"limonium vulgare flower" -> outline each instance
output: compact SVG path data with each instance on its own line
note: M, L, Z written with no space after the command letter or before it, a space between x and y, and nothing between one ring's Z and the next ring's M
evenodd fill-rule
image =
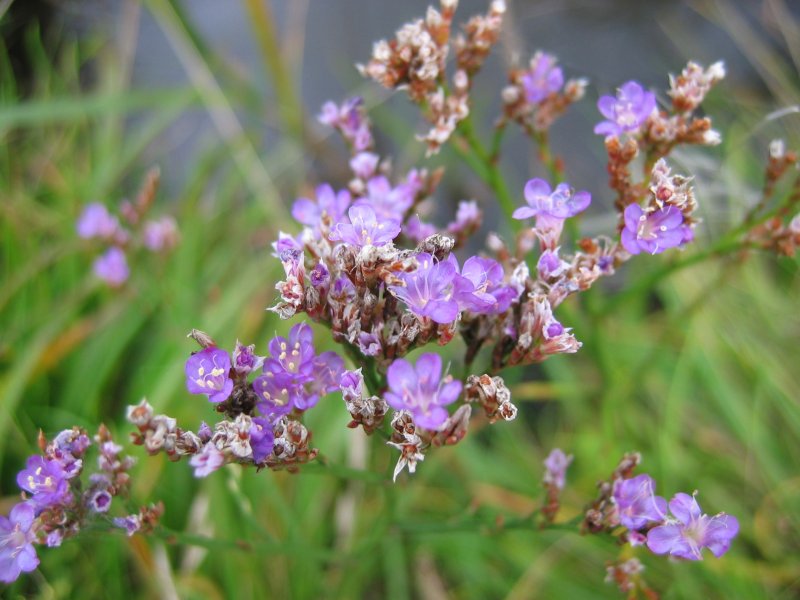
M186 383L189 393L207 395L210 402L217 403L225 401L230 396L234 386L234 381L230 378L231 362L228 352L212 346L204 349L190 356L185 365Z
M607 120L601 122L595 126L594 133L607 136L617 136L623 133L635 132L641 127L656 108L655 94L645 90L638 82L630 81L620 87L616 96L604 95L598 101L597 105L600 112Z
M351 206L348 211L349 223L338 223L330 235L330 240L341 241L360 247L372 245L380 246L390 242L399 235L401 228L400 224L394 220L378 217L375 212L370 206L362 205Z
M95 260L93 264L93 270L95 275L113 287L117 287L123 284L128 278L130 273L125 253L119 248L115 246L111 246L106 252Z
M656 554L667 554L690 560L702 560L701 550L707 547L717 558L727 552L733 539L738 533L739 527L738 520L733 516L723 513L710 517L702 512L694 496L679 492L669 501L669 509L674 518L667 518L665 523L650 530L647 535L647 547Z
M34 529L35 510L31 504L22 502L13 507L8 517L0 516L0 581L10 583L16 580L22 572L30 572L37 568L39 561L32 543L36 540L36 533Z
M567 456L560 448L554 448L543 462L546 469L543 480L545 484L551 484L560 490L564 488L566 475L566 471L573 459L572 455Z
M107 239L113 239L119 228L119 222L117 218L109 213L106 207L102 204L94 202L86 205L76 224L77 234L84 239L98 238Z
M556 65L556 60L554 56L538 51L531 60L530 69L520 78L525 94L526 101L533 104L540 102L550 95L559 91L565 82L562 69Z
M327 228L338 222L345 216L347 209L351 202L351 196L348 190L335 191L329 184L322 184L316 188L316 201L308 198L298 198L292 206L292 216L299 222L311 228L317 236L319 236L321 222L327 222Z
M455 298L461 307L477 314L499 314L506 311L519 294L513 287L503 282L503 268L498 262L491 259L479 257L471 257L464 263L460 277L457 281Z
M37 454L28 458L26 468L18 473L17 482L20 488L32 495L31 502L36 506L41 508L63 502L70 497L70 492L66 474L60 463L55 460L48 460Z
M418 316L427 317L438 323L450 323L457 319L459 313L458 304L454 298L453 282L457 274L457 266L453 260L438 261L427 253L420 253L416 256L418 265L416 269L410 273L402 273L398 275L404 285L393 285L388 288L394 295L407 304L410 310Z
M511 216L515 219L522 220L535 217L535 228L540 237L545 248L554 249L563 228L563 221L582 212L591 204L591 195L586 191L575 192L567 183L560 183L553 190L547 181L535 177L527 182L524 189L524 196L528 205L516 209Z
M624 227L621 233L621 241L625 249L632 254L638 254L643 251L653 254L657 254L667 249L679 246L687 239L687 233L691 236L691 230L683 226L684 217L679 209L672 205L646 212L637 204L631 204L624 210Z
M403 359L397 359L387 369L387 380L389 389L385 394L385 398L389 405L396 410L405 410L411 412L415 425L435 431L447 421L448 413L444 407L454 402L462 391L462 383L449 376L442 377L442 360L438 354L424 353L419 356L415 366Z
M618 509L620 523L627 528L634 531L642 528L650 522L662 522L666 515L667 503L663 498L654 495L654 480L648 475L642 474L630 479L618 480L614 486L613 497Z

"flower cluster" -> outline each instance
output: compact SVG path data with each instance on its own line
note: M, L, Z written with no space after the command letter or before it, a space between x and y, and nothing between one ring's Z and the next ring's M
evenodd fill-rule
M637 454L629 454L624 457L610 479L599 484L600 494L587 510L584 522L584 530L591 532L609 531L621 526L625 528L625 539L634 546L644 545L655 554L665 554L689 560L702 560L702 548L708 548L717 558L727 552L734 537L739 533L738 519L725 513L710 516L703 513L694 495L678 493L669 502L655 494L655 481L648 475L644 474L633 477L632 472L641 460Z
M451 136L460 122L469 116L469 92L473 77L481 68L492 47L497 42L506 8L504 0L492 0L486 15L475 15L463 27L463 32L451 40L452 21L457 4L457 0L441 0L441 11L429 6L425 19L416 20L403 26L391 41L382 40L374 44L371 60L365 65L358 65L362 74L391 89L405 89L410 99L424 108L426 117L433 127L420 139L426 142L429 154L435 154ZM456 69L448 86L445 63L452 46L456 57Z
M155 414L147 401L129 409L128 418L139 430L133 442L145 446L150 454L164 452L176 459L189 455L197 477L204 477L231 461L260 467L296 469L295 465L313 459L317 451L309 447L310 434L298 419L303 412L315 406L321 396L339 390L344 371L344 361L334 352L316 353L313 343L313 334L308 324L300 323L291 329L288 338L277 336L270 341L268 356L255 355L255 345L245 346L237 341L233 355L221 349L205 334L195 330L189 334L202 346L201 350L191 355L185 363L186 387L190 393L203 395L229 418L216 423L213 430L203 422L196 433L179 428L174 418Z
M84 431L76 427L62 431L49 442L40 434L39 443L42 453L30 456L26 463L26 468L18 473L17 482L22 492L23 500L12 508L8 517L0 517L0 581L9 583L17 579L21 573L34 570L40 563L33 545L60 546L64 539L77 535L86 524L101 521L113 526L124 527L130 536L145 526L151 528L156 523L161 511L158 507L143 508L139 513L110 519L113 498L128 494L130 477L128 472L134 463L132 458L122 454L122 447L115 443L107 429L102 424L94 438L98 454L96 469L87 476L86 454L93 442Z
M93 262L93 273L111 287L121 287L129 278L130 272L125 251L141 246L155 253L165 252L171 249L177 244L179 235L176 221L167 215L156 220L144 220L152 205L159 182L159 173L156 168L148 174L146 181L135 202L124 201L119 209L122 220L109 212L105 205L95 202L86 205L76 224L77 235L83 239L97 239L109 245L104 253Z
M565 80L563 71L553 55L538 50L531 59L527 69L512 69L509 73L509 84L502 91L504 118L516 122L531 136L546 132L557 118L561 116L572 104L581 100L585 94L587 80L582 78Z

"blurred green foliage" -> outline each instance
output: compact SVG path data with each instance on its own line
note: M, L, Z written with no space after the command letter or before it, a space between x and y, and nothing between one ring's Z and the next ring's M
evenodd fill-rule
M703 263L677 273L619 306L613 290L596 289L564 306L584 347L579 354L553 358L537 369L513 369L504 373L521 411L516 422L475 429L460 445L431 453L415 475L392 485L388 475L397 457L378 440L344 428L348 416L334 397L309 413L307 421L324 458L295 475L228 468L204 481L195 481L188 466L147 457L139 447L131 506L163 499L166 532L160 539L92 531L56 550L40 549L41 568L8 589L9 597L354 598L617 598L620 592L604 582L605 564L621 551L611 538L582 537L570 530L534 530L519 520L540 504L542 459L556 445L575 455L559 520L575 518L625 451L639 450L662 495L699 488L701 505L710 513L723 510L739 517L741 532L727 556L698 563L674 563L639 550L649 584L666 598L791 598L800 593L800 425L798 353L800 280L797 260L748 254ZM288 329L263 308L271 304L280 267L268 248L286 216L273 179L298 179L302 167L289 164L309 140L296 137L266 151L257 137L237 128L232 106L249 105L255 92L225 73L172 2L148 3L175 46L184 48L190 87L143 91L129 88L126 64L104 44L89 40L65 42L55 57L49 56L35 27L27 32L28 55L35 61L31 93L23 99L0 46L0 202L2 238L0 289L0 459L3 514L16 501L15 475L34 448L39 427L48 435L74 424L93 429L100 420L125 439L124 407L143 397L190 428L214 417L208 404L184 392L182 364L192 345L184 336L193 327L204 329L226 347L238 339L264 347L271 333ZM124 289L109 290L91 277L91 262L99 249L77 239L73 226L85 202L98 199L111 206L132 195L153 162L169 170L169 150L158 146L159 135L186 111L207 110L223 120L220 140L209 140L177 193L159 192L155 210L176 215L182 241L170 256L140 256ZM759 189L764 148L775 127L759 130L767 106L738 106L733 99L716 99L730 123L715 176L719 191L710 221L721 228L743 211L744 199ZM630 281L672 258L664 256L633 261L621 276ZM770 90L775 97L799 97L797 86ZM80 75L91 67L96 80L87 90ZM270 34L253 21L268 54ZM800 148L796 130L786 132L789 147ZM769 86L797 84L772 78Z

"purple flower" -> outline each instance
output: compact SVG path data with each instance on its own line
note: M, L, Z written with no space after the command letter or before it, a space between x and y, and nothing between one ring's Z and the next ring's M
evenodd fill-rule
M372 138L369 123L364 114L363 107L363 98L355 97L344 101L340 107L330 100L323 105L321 113L318 118L321 123L337 128L343 136L353 147L354 151L363 151L372 146Z
M563 224L565 219L576 215L586 209L591 203L591 195L586 191L575 192L565 183L558 184L553 191L547 182L541 179L535 178L527 182L524 191L525 199L529 206L516 209L512 215L516 219L526 219L532 217L536 217L534 229L541 241L543 248L552 250L556 247L563 228Z
M59 529L55 529L46 534L45 543L48 547L59 547L63 540L63 531Z
M402 226L396 221L376 216L375 211L368 205L355 205L349 208L348 214L350 222L338 222L329 235L331 240L340 241L360 247L367 246L381 246L392 241L400 232Z
M686 238L686 229L683 225L683 214L673 206L667 206L646 214L638 204L629 204L624 211L624 228L621 234L621 243L630 254L637 254L644 251L654 255L667 249L681 245Z
M444 406L449 405L457 399L462 389L462 382L453 380L449 375L442 380L442 362L439 354L425 353L419 356L415 368L405 359L397 359L387 369L387 378L389 389L385 394L385 399L390 406L396 410L406 410L411 412L415 424L426 429L435 430L444 425L448 418L448 413Z
M259 398L258 408L267 417L274 418L287 414L293 409L306 410L314 406L322 395L338 390L338 381L345 362L334 352L327 352L317 355L313 346L313 333L310 327L304 323L299 323L290 330L288 339L277 336L269 344L271 357L265 359L263 369L264 374L253 381L253 388Z
M378 165L379 159L379 155L369 152L361 152L350 160L349 164L351 169L356 176L361 179L366 180L374 174Z
M208 442L199 453L191 457L190 464L194 469L194 475L199 478L207 476L219 469L224 463L224 455L220 451L213 443Z
M26 461L26 468L18 473L17 482L20 488L32 494L31 503L37 507L45 507L69 501L70 495L69 486L63 469L59 462L48 460L38 455L33 455Z
M402 222L405 214L413 205L415 193L415 185L407 183L402 183L393 188L385 176L377 176L367 180L367 197L354 201L356 206L366 205L373 209L379 219Z
M314 370L315 351L313 345L313 331L306 323L302 322L297 324L290 329L288 340L281 336L276 336L270 341L269 348L271 356L265 359L263 369L264 373L280 374L284 373L288 375L291 381L298 382L303 382L312 377Z
M362 397L363 383L364 382L361 368L353 371L344 371L340 379L339 386L345 401L359 399Z
M566 471L573 459L572 455L566 456L562 450L554 448L543 462L546 469L543 479L545 484L554 486L560 490L564 488L565 482Z
M558 257L558 249L554 250L546 250L541 254L537 264L537 270L540 278L546 280L558 277L566 270L569 265Z
M264 375L257 377L252 384L253 389L259 399L257 405L259 411L271 420L290 413L294 407L294 400L297 394L297 385L289 373L266 371Z
M377 356L381 354L382 347L380 338L377 334L370 332L363 331L358 334L357 342L360 350L366 356Z
M186 385L189 392L193 394L206 394L210 402L217 403L225 401L231 394L234 384L230 377L231 361L228 353L216 347L212 346L191 355L187 360L185 365Z
M514 300L519 296L512 286L503 283L504 276L503 267L497 262L491 259L478 257L471 257L465 262L461 272L461 276L456 286L455 298L463 309L479 314L500 314L506 311Z
M253 461L258 464L264 462L268 456L272 453L274 445L274 435L272 425L269 420L257 417L252 419L252 423L250 431L250 443L252 450Z
M327 289L330 281L330 274L328 269L323 262L319 261L309 274L310 283L316 288L321 289Z
M604 95L598 101L597 105L600 112L607 120L599 123L594 129L594 133L609 136L617 136L624 132L634 132L643 124L656 108L656 99L653 93L645 90L640 84L634 81L629 81L619 88L616 96Z
M87 503L90 509L98 513L104 513L108 511L111 505L112 497L110 493L104 489L94 491L89 498Z
M331 224L339 222L343 218L351 200L350 193L346 190L335 192L329 184L322 184L316 188L316 201L306 198L300 198L296 200L292 208L292 216L299 222L313 229L317 236L320 230L320 222L324 219L329 219Z
M79 237L86 239L96 238L113 239L119 228L119 223L116 217L110 215L105 206L99 203L91 203L86 205L83 212L77 222L76 227Z
M634 531L642 528L652 521L658 522L665 520L667 503L662 497L654 495L654 481L650 476L643 474L633 478L616 481L614 485L613 497L618 509L620 523L625 527Z
M421 317L428 317L437 323L446 324L451 323L457 319L459 311L457 301L453 298L454 290L454 280L457 274L457 267L454 260L436 261L429 253L420 253L416 256L418 264L417 269L410 273L400 273L399 276L405 285L393 285L388 288L396 297L405 302L413 313Z
M12 508L8 518L0 515L0 582L11 583L19 577L20 573L33 571L40 564L33 545L37 535L33 529L35 514L34 507L27 503L19 503Z
M478 202L474 201L460 201L458 207L456 214L455 221L451 222L447 227L447 232L456 235L463 232L467 233L476 229L480 226L482 215L477 203Z
M316 356L313 363L314 378L305 386L305 393L299 395L294 401L295 407L302 411L312 408L317 402L320 396L339 390L339 383L344 366L344 361L339 355L332 351L328 351Z
M591 195L586 191L574 192L567 183L561 183L556 186L555 190L551 190L550 185L544 179L535 178L528 181L524 189L525 199L529 206L516 209L511 217L521 220L537 216L537 227L539 217L546 217L562 220L576 215L585 210L591 204Z
M213 435L213 432L208 424L204 420L199 427L197 434L203 443L210 441Z
M255 345L244 346L237 340L233 355L233 367L238 375L246 376L251 372L262 367L265 358L255 354Z
M128 278L130 274L125 254L119 247L112 246L101 256L96 259L93 264L93 270L96 276L103 280L112 287L117 287L123 284Z
M735 517L722 513L712 517L703 514L694 496L678 492L669 503L670 512L675 516L676 520L670 519L663 525L651 529L647 536L647 547L656 554L668 554L690 560L702 560L701 549L706 547L718 558L728 550L733 539L738 534L739 524Z
M142 235L143 243L145 247L154 252L159 252L172 248L177 244L178 238L178 230L176 222L172 217L167 216L155 221L149 221L145 223Z
M564 79L562 69L556 66L556 59L551 55L538 51L531 60L529 71L522 76L521 82L524 89L527 102L533 104L541 102L551 94L558 92L563 85Z
M130 516L113 518L112 522L115 526L126 530L126 535L129 537L135 534L141 527L141 518L135 514Z
M273 251L274 249L273 255L280 258L286 251L298 251L302 253L303 249L303 243L299 240L302 238L302 234L296 238L279 230L278 240L272 243Z

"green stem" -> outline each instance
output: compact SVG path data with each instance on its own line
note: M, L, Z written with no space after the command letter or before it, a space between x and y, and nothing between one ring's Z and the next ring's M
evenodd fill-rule
M510 217L516 207L516 203L506 184L504 177L498 166L499 147L502 137L502 131L496 131L491 153L486 150L477 135L470 117L468 117L459 123L458 132L460 136L466 143L470 152L465 152L456 146L456 150L493 191L513 231L517 232L522 224Z

